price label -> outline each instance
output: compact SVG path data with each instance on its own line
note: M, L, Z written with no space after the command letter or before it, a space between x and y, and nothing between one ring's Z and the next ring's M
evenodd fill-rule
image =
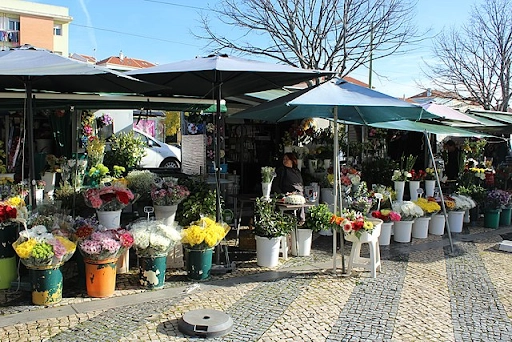
M153 213L154 211L154 207L150 206L145 206L143 209L145 213Z
M377 193L373 196L379 200L382 200L383 199L383 195L381 193Z
M421 188L419 188L416 190L418 195L422 195L424 192L425 191Z

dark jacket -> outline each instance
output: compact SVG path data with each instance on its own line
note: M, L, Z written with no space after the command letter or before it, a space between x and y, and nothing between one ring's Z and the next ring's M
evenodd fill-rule
M287 194L285 193L297 192L303 195L303 181L300 170L296 168L291 168L282 166L276 170L276 179L272 183L272 192L274 193Z

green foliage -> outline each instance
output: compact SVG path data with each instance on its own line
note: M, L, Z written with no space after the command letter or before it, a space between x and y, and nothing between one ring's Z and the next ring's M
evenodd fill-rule
M466 186L459 186L457 190L459 194L471 197L478 205L483 205L486 197L486 189L483 187L479 185L474 184L470 184Z
M374 158L374 159L366 161L362 163L361 178L363 180L367 183L370 188L372 185L381 184L387 186L393 186L392 176L394 170L399 168L398 164L390 158Z
M323 230L329 230L332 226L330 222L333 214L331 213L327 204L321 204L309 208L306 214L305 222L303 228L311 229L316 232Z
M179 204L176 215L176 221L182 226L187 226L191 223L198 220L203 216L207 216L213 219L216 219L216 191L211 189L207 183L192 179L180 179L178 183L181 185L185 185L190 191L190 196L188 197ZM223 204L221 200L221 207Z
M106 152L104 163L109 169L113 169L114 165L118 165L130 169L139 165L141 160L145 153L144 149L146 145L142 139L135 135L133 131L127 132L129 133L122 132L118 134L114 134L111 138L110 150Z
M296 219L295 216L285 214L280 212L276 207L276 199L274 198L268 200L261 198L257 198L255 206L255 220L254 224L255 228L255 235L262 237L273 238L283 236L291 232L296 223Z

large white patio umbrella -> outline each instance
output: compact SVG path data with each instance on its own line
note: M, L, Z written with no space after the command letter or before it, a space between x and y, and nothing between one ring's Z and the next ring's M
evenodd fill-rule
M421 107L395 98L388 95L335 78L320 85L292 93L277 99L235 114L231 117L277 122L315 117L333 119L335 135L338 130L338 121L344 121L352 123L368 125L372 123L403 120L416 120L434 118L435 116L426 111ZM338 210L339 188L339 152L338 139L334 139L334 172L336 181L334 183L334 212ZM336 271L336 251L337 247L336 234L333 234L333 270ZM345 272L344 255L342 251L342 268Z
M216 180L216 217L219 222L221 218L220 187L220 141L221 103L222 98L260 91L278 88L325 76L331 76L333 72L303 69L290 66L263 62L222 55L211 55L211 56L160 65L152 67L128 72L127 74L143 80L168 87L172 95L193 96L216 99L216 112L215 116L216 136L215 170Z
M96 93L145 93L159 90L164 87L150 84L109 69L67 58L43 49L36 48L29 45L25 45L19 48L14 48L0 52L0 89L7 90L17 89L25 92L25 115L27 127L27 131L29 170L30 181L35 180L34 144L32 97L35 90L65 93L83 92ZM31 197L33 206L35 198L33 186L31 186Z

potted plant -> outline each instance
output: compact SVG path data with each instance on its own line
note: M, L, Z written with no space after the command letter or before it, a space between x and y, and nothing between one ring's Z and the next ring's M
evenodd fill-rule
M261 167L262 183L262 189L263 197L268 199L269 197L270 199L271 185L273 180L276 176L275 169L274 167L264 166L266 167Z
M187 187L190 191L190 195L178 205L176 216L177 222L182 226L190 225L194 221L200 220L201 216L214 217L216 216L216 193L207 183L202 180L190 179L180 180L180 183Z
M229 231L230 227L226 224L221 223L207 217L204 217L199 220L194 222L189 226L185 227L181 232L181 241L187 253L187 274L189 278L197 280L203 280L209 278L212 262L213 248L219 244Z
M95 209L100 224L107 228L116 228L120 227L120 218L122 209L128 205L134 198L134 194L125 186L120 182L115 182L110 185L102 185L97 188L90 188L83 192L84 199L87 205Z
M141 285L150 289L158 289L163 288L165 280L166 262L167 257L172 248L181 240L181 235L176 226L171 226L165 225L162 221L141 219L130 224L129 228L134 240L133 246L139 259L139 280Z
M392 207L393 211L397 212L401 215L400 221L396 221L394 224L394 241L407 243L411 241L412 233L412 226L415 219L424 215L424 213L422 209L412 201L403 201L401 202L393 202Z
M158 220L163 220L165 224L170 225L174 222L178 205L191 194L186 186L178 184L178 179L174 178L164 178L156 177L154 182L151 186L151 196L155 213L155 218Z
M393 170L392 181L394 182L394 186L396 194L396 201L399 202L403 201L404 190L405 186L405 182L412 176L410 172L413 167L417 157L410 155L407 158L402 154L400 165L400 170Z
M295 216L285 214L279 211L276 207L276 199L274 198L267 200L263 198L256 198L254 223L256 243L257 265L265 267L274 267L278 265L279 253L279 246L281 238L291 232L296 222Z
M132 131L128 132L129 133L122 132L118 134L113 134L110 139L110 150L105 153L104 164L111 169L114 165L122 165L129 170L134 168L139 165L145 153L145 142Z
M502 207L508 205L510 198L510 194L503 190L495 189L488 192L486 197L484 217L484 227L489 228L498 228L500 219L500 215Z
M71 258L76 248L76 244L65 237L52 234L44 225L38 225L28 229L22 230L19 234L19 238L13 243L13 248L23 264L28 268L32 289L32 302L37 305L48 305L57 303L62 300L62 290L63 278L60 270L60 266Z

